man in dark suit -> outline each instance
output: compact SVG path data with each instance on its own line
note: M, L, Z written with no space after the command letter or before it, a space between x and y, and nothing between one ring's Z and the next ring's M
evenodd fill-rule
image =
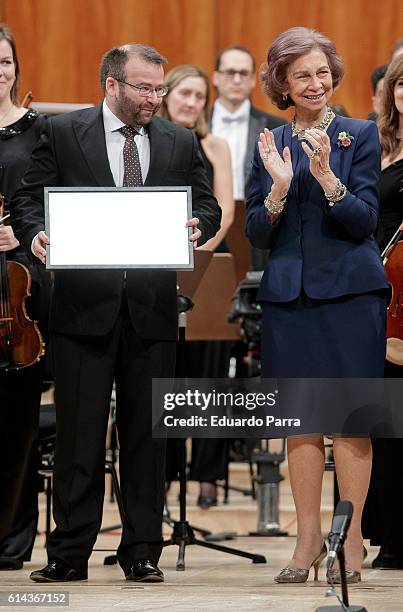
M237 241L242 240L246 246L246 238L244 238L244 200L251 174L253 154L257 136L266 128L271 130L285 123L282 119L255 108L251 103L250 98L256 83L255 60L249 50L240 46L232 46L223 50L217 55L215 69L212 80L217 90L218 97L213 107L211 123L211 131L215 135L226 139L230 147L233 175L234 199L237 203L236 212L236 218L231 233L241 229L241 233L237 237ZM263 270L267 255L266 251L251 248L252 268L256 270Z
M31 579L37 582L86 580L89 558L101 524L104 493L105 441L112 384L116 384L121 484L124 507L123 533L116 556L128 580L162 582L163 575L157 564L162 548L161 526L163 506L165 444L151 435L151 382L153 377L173 377L177 331L176 273L171 271L155 270L61 270L55 272L50 319L50 326L57 410L57 432L54 480L54 515L56 526L48 541L48 566L31 574ZM49 239L44 232L43 186L162 186L191 185L194 217L187 222L193 233L189 240L201 243L212 237L219 228L220 210L209 186L194 133L155 117L166 91L163 85L165 58L153 49L142 45L127 45L107 51L101 63L100 76L105 98L102 105L50 119L13 203L15 231L21 242L44 262ZM169 240L155 219L155 241ZM78 234L71 237L71 249L75 240L83 240L77 219Z

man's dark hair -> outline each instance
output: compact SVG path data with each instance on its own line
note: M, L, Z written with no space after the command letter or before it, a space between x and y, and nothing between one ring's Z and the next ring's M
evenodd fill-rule
M100 67L100 80L102 88L105 94L106 84L106 79L111 76L117 80L124 81L126 77L125 70L126 63L131 57L135 56L144 61L152 64L161 65L167 64L167 59L153 48L140 44L129 44L118 47L114 47L104 54Z
M252 68L254 72L255 70L255 59L251 52L245 47L237 45L233 45L235 46L230 46L225 48L219 52L216 56L215 65L215 71L219 71L222 58L223 55L228 51L236 50L239 51L243 52L250 56L252 60Z
M383 79L387 70L388 66L388 64L383 64L385 65L378 66L371 74L371 83L373 94L374 95L375 95L378 82L382 79Z

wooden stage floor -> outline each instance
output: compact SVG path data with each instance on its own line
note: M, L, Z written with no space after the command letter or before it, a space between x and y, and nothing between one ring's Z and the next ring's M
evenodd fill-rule
M90 560L88 582L53 585L44 590L53 592L68 591L70 598L69 607L55 607L73 612L86 610L100 612L123 611L165 611L180 612L219 611L230 610L234 612L251 610L283 612L313 612L318 606L337 605L335 597L325 597L328 587L325 578L325 568L321 568L318 583L313 582L313 570L309 582L301 585L277 585L272 578L289 561L295 542L295 518L287 480L281 485L280 522L290 533L289 537L274 538L242 536L223 544L266 555L267 564L253 564L248 560L194 546L186 548L186 570L180 573L175 570L178 547L172 546L164 550L160 565L165 574L165 583L144 586L126 581L119 566L103 566L104 552L94 552ZM370 564L378 550L371 547L364 567L362 584L350 586L350 604L362 604L370 612L403 612L403 571L372 570ZM188 487L189 518L194 524L218 532L229 529L243 535L256 528L256 505L250 498L232 492L229 504L203 511L194 506L198 490L193 482ZM46 563L43 536L38 536L31 563L24 564L24 570L12 572L0 572L0 591L43 592L44 586L29 581L28 574ZM332 513L332 473L325 476L323 502L323 519L324 531L328 530ZM119 531L99 535L96 547L115 550L119 540ZM119 522L115 504L105 501L104 524L109 525ZM246 466L233 467L232 482L247 484ZM177 490L175 485L169 495L169 507L174 518L178 515ZM40 499L41 513L40 528L43 529L44 500ZM38 605L31 609L46 611L53 608ZM8 609L26 611L27 607L15 606ZM169 537L171 528L165 527L165 536Z

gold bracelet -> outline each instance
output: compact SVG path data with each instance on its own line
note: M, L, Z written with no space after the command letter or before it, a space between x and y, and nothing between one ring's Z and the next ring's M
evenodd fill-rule
M343 185L342 184L342 188L339 194L332 199L329 203L333 204L343 199L345 196L347 192L347 188Z
M286 200L286 196L279 200L273 200L271 197L271 193L269 193L266 197L264 201L264 205L266 208L269 215L277 215L281 213L283 211Z
M325 197L328 201L328 202L333 204L339 201L345 197L347 190L345 186L341 183L340 179L337 179L337 183L336 188L335 190L329 193L324 192Z

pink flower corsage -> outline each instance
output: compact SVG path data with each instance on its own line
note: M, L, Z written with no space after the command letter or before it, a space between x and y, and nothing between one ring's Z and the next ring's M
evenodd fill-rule
M343 131L338 134L338 136L337 143L339 147L345 149L349 147L354 139L354 135L353 137L349 132Z

